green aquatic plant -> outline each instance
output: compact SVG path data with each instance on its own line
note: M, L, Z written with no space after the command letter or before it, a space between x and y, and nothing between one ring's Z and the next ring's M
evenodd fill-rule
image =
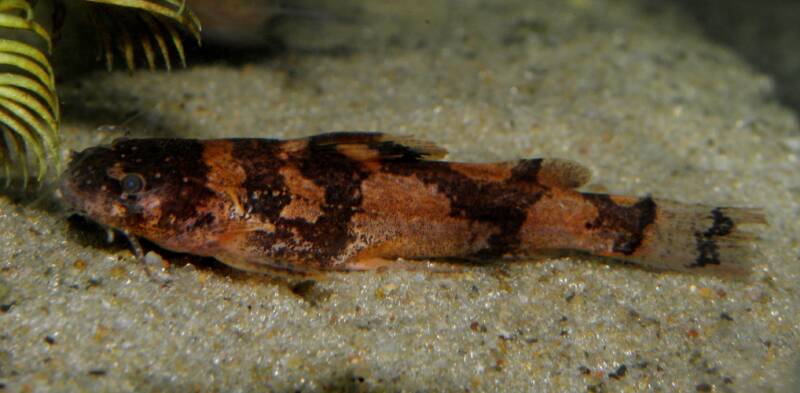
M21 177L24 188L32 177L31 168L36 171L35 179L40 183L52 169L57 173L60 168L59 104L55 84L55 76L49 57L53 48L53 36L57 35L65 16L73 10L86 10L98 34L107 68L112 69L115 63L115 52L119 52L127 68L133 70L139 57L143 56L149 69L155 69L159 59L167 70L172 68L172 56L177 55L182 66L186 65L182 33L187 33L200 42L200 22L187 6L185 0L51 0L47 1L25 0L0 0L0 161L7 188L14 177Z

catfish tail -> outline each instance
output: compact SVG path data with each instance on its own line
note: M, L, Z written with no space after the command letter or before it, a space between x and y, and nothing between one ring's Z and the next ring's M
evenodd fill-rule
M759 238L756 234L744 230L740 227L749 224L766 224L763 212L755 208L719 207L681 203L665 200L654 200L656 207L655 221L645 231L645 236L640 247L629 255L616 256L630 261L658 269L665 269L706 274L723 275L745 275L750 272L752 261L757 255L753 243Z
M529 218L521 233L528 252L551 249L571 249L628 261L650 268L729 276L749 274L751 261L756 255L752 242L758 239L756 235L740 228L748 224L766 224L762 210L751 208L719 207L681 203L668 200L576 192L572 190L553 190L551 194L531 206L528 213Z

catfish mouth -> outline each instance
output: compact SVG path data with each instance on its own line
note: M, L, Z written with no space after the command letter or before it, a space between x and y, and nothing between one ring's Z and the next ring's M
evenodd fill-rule
M96 217L91 217L88 213L88 208L92 203L93 197L79 190L75 183L75 179L70 175L70 169L61 175L58 184L58 189L62 200L67 208L68 214L78 214L88 218L94 219Z
M61 198L65 203L70 214L75 213L85 216L86 211L85 206L86 196L81 193L76 185L76 177L81 163L87 156L86 152L76 152L74 151L70 153L70 161L65 171L60 176L58 183L58 188Z
M77 215L94 222L105 229L121 229L123 222L113 213L119 209L118 204L100 189L101 185L97 185L95 190L87 190L85 186L80 186L76 179L67 173L65 173L60 180L59 189L63 203L67 210L67 215Z
M62 200L70 213L79 214L99 223L106 224L103 219L108 213L103 211L108 210L104 187L105 181L100 176L105 177L104 173L98 176L98 171L104 172L104 168L94 168L86 165L90 158L97 158L97 154L101 153L102 147L95 147L79 152L71 152L70 161L66 169L61 175L58 181L58 189Z

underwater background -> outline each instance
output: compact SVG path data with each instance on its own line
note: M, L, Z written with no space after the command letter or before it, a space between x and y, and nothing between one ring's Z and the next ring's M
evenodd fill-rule
M472 267L453 274L407 271L327 274L321 277L268 277L234 271L213 261L155 250L165 258L166 284L150 279L122 239L107 244L103 230L67 214L49 187L24 197L9 191L0 204L0 391L303 391L609 391L792 392L800 382L800 293L800 129L797 121L797 31L790 22L799 9L790 2L756 2L611 0L263 1L187 1L204 26L203 47L186 39L186 69L127 72L122 61L109 73L83 19L69 17L54 52L61 115L62 155L124 136L289 138L340 130L371 130L418 136L448 148L450 161L493 161L556 156L577 161L594 170L588 191L654 196L704 204L763 207L768 217L751 277L744 280L651 271L577 253Z

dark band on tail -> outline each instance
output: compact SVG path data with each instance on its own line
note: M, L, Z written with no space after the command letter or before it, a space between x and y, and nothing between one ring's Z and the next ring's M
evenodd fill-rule
M695 232L696 246L699 254L695 262L686 267L691 268L704 267L708 265L719 265L720 261L719 248L715 241L715 237L720 237L729 235L734 227L734 223L732 219L724 214L720 208L714 208L711 213L713 221L711 226L704 232Z
M628 256L634 254L641 245L645 237L645 229L656 220L656 204L652 198L648 197L642 198L634 204L626 206L614 202L609 195L601 194L583 194L597 208L598 214L595 220L586 224L586 229L591 230L607 231L615 234L612 251Z
M743 276L749 273L753 261L758 255L757 245L758 236L751 231L743 230L741 226L767 224L762 210L753 208L719 207L682 203L658 199L653 201L656 206L655 220L644 232L645 236L644 241L635 253L623 255L623 259L659 269L666 269L706 274Z

